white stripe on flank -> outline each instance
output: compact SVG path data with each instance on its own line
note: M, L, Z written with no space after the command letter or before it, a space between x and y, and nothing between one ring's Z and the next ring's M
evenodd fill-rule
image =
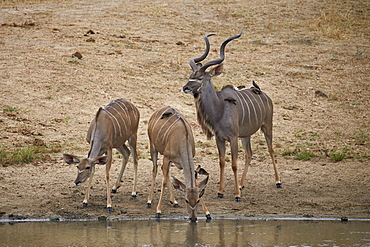
M249 105L250 104L246 101L245 97L245 93L247 92L243 91L242 90L241 94L243 97L243 101L245 105L246 107L247 105L248 111L248 120L250 126L251 124L251 111Z
M126 122L122 115L121 116L121 112L114 107L111 107L120 117L122 121L120 122L123 122L125 129L125 134L127 131L127 127ZM118 122L117 124L121 125L119 121Z
M270 101L266 94L265 94L262 92L261 94L266 98L267 106L268 104L268 109L271 110Z
M104 109L103 109L108 115L110 117L113 124L115 136L117 135L117 131L116 126L114 123L113 118L112 120L112 115L107 111Z
M261 97L261 93L260 95L259 93L258 98L262 105L263 109L263 113L267 112L266 111L265 105L262 100Z
M157 124L160 119L161 119L163 114L168 108L165 108L163 112L160 113L158 117L153 126L153 129ZM159 135L164 125L168 122L170 118L167 119L167 120L161 127L157 133L157 134L156 138L155 143L157 143Z
M248 106L251 105L253 108L255 115L255 119L257 116L257 112L253 103L247 92L245 94L248 98L250 102L250 104L247 104Z
M158 121L161 119L162 115L164 112L165 111L169 108L165 108L164 107L163 112L160 113L159 116L155 122L150 126L147 127L151 129L155 129L154 128L154 126L156 126ZM153 126L152 128L151 126ZM158 136L158 133L157 134Z
M118 107L120 107L121 111L117 111L120 115L122 119L122 121L125 125L126 133L128 130L128 129L131 125L131 120L128 109L127 108L124 102L120 101L118 102L117 103ZM121 112L123 112L125 114L126 118L122 117L120 113ZM123 105L125 109L124 110L122 106L121 107L121 102L122 104Z
M176 115L174 115L169 118L169 119L173 117L174 116L178 117L177 118L167 129L164 134L162 139L163 143L167 143L168 137L170 131L177 122L179 121L180 117Z
M257 100L253 101L258 105L260 116L260 123L261 125L263 121L262 114L262 109L258 101ZM256 99L256 97L260 98L254 93L251 93L252 96L253 94L253 98ZM256 119L258 116L259 115L256 115Z
M129 102L127 102L130 106L132 110L132 112L134 116L134 120L138 119L139 118L137 109L133 107L135 106Z
M242 101L239 96L238 92L237 91L236 96L237 96L242 108L242 123L244 123L245 115L244 105Z
M119 128L119 131L121 138L122 136L121 126L120 126L116 117L106 109L104 107L103 109L104 111L108 113L109 116L113 119L115 120L112 120L115 131L115 135L117 135L117 132L116 127L114 123L115 122L116 122Z
M129 123L128 124L130 127L131 125L131 119L129 113L129 111L125 103L121 101L117 102L117 104L120 108L122 111L123 112L124 112Z
M267 113L265 105L262 100L261 98L261 94L258 94L258 98L261 103L261 104L263 108L263 112L261 112L261 122L262 120L261 124L263 123L264 119L263 117L266 116L266 111Z

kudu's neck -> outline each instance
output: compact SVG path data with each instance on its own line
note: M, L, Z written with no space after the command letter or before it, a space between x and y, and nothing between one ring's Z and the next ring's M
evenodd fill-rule
M193 157L194 157L193 150L189 136L191 132L188 128L187 123L181 119L183 122L186 132L185 145L181 145L180 149L181 155L181 166L183 170L185 180L185 184L187 188L196 187L195 176L194 162Z
M91 159L93 159L103 154L107 149L108 148L104 148L103 144L104 140L104 134L103 132L102 134L97 125L96 125L92 133L90 141L90 149L88 154L88 158Z
M189 188L196 187L195 174L193 158L192 156L191 158L189 154L189 157L182 157L182 166L185 180L185 184L187 188Z
M201 92L198 98L198 105L200 113L203 117L205 122L212 127L222 118L222 116L224 105L222 101L219 98L213 84L212 85L211 79L208 75L203 79Z

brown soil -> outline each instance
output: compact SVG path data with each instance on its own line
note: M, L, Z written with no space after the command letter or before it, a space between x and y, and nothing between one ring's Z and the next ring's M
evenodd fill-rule
M310 1L293 0L268 1L254 0L248 1L226 0L190 1L181 0L163 1L92 0L88 1L15 1L0 1L0 95L0 142L2 152L12 152L29 146L62 147L43 159L26 164L3 164L0 168L0 210L2 217L29 218L92 218L100 216L131 217L154 217L161 177L159 173L153 208L147 209L146 204L152 167L148 152L147 121L154 111L164 105L170 105L181 111L192 125L197 143L196 165L201 164L211 175L204 199L212 215L219 217L274 216L305 217L343 217L370 218L369 116L370 80L369 62L370 6L368 1ZM278 190L274 184L273 172L262 133L257 133L252 137L254 158L247 176L246 188L242 192L242 202L234 202L232 171L228 160L226 172L226 192L223 200L216 197L219 177L218 156L214 140L208 141L202 133L196 121L195 108L192 96L183 93L182 88L190 74L189 59L199 56L204 50L204 35L212 32L210 59L217 58L220 44L228 37L237 34L242 29L244 33L241 38L230 43L227 48L224 74L212 80L217 88L230 84L250 87L253 79L272 98L275 106L274 121L274 147L284 188ZM138 191L138 198L131 198L132 174L131 160L124 175L122 187L112 197L114 212L109 215L105 209L106 204L104 167L98 167L94 179L92 193L88 208L81 208L85 186L76 187L73 183L78 169L63 162L62 153L66 152L85 157L89 149L85 137L88 127L98 108L117 98L127 98L139 108L141 114L138 149L140 153ZM175 192L181 208L173 208L166 199L162 213L167 217L186 216L185 206L180 192ZM115 181L121 161L116 154L111 172L111 182ZM332 153L347 154L344 160L335 163L331 157ZM296 158L307 153L314 155L308 162ZM244 160L241 149L239 163L241 168ZM82 55L81 60L71 55L77 52ZM181 174L173 167L173 173ZM10 107L18 110L9 112Z

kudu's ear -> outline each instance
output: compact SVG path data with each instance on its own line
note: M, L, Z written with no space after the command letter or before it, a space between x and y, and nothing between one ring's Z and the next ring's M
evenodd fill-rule
M100 156L96 158L95 158L92 163L94 164L105 165L108 161L108 156Z
M209 176L208 172L199 165L198 166L195 171L195 177L197 180L198 174Z
M67 164L75 164L80 163L80 161L77 157L73 155L67 154L64 153L63 156L64 159Z
M223 64L220 64L218 65L212 69L211 69L209 73L211 77L220 75L222 73L223 69Z
M183 192L185 192L185 188L186 188L185 184L184 184L176 178L172 176L172 183L174 188Z
M207 176L203 181L202 180L198 186L200 190L199 194L199 198L201 198L204 194L206 186L206 185L208 182L209 176Z

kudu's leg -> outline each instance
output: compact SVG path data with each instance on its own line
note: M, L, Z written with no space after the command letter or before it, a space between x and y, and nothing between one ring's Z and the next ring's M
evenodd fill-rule
M225 184L224 177L225 159L226 148L225 141L222 141L217 138L216 137L216 142L218 150L219 156L220 175L220 183L218 192L218 196L219 198L223 198L225 187L224 182Z
M168 158L164 156L163 161L162 169L163 173L163 178L161 187L161 191L159 200L156 211L156 218L160 218L161 212L162 203L164 194L164 191L167 185L169 177L170 162Z
M212 218L210 212L209 212L203 199L203 197L201 197L200 200L200 202L202 206L203 211L206 216L206 217L209 222ZM198 182L196 180L196 186L198 186Z
M137 193L137 176L138 164L137 149L137 133L135 133L128 139L129 144L133 159L134 169L134 179L133 184L132 197L136 197Z
M83 202L83 207L87 207L87 203L90 195L90 191L92 183L93 178L95 171L95 165L91 167L92 170L91 175L89 179L85 194L85 196Z
M282 188L282 184L281 183L279 174L277 168L274 155L274 151L272 147L272 123L271 126L262 125L261 128L262 132L264 133L268 148L269 153L272 161L275 175L276 188Z
M231 153L232 163L232 169L234 174L235 188L235 201L240 202L241 200L241 193L239 185L238 174L237 162L238 158L238 139L236 138L230 140Z
M209 222L212 218L209 211L208 210L205 203L203 199L203 197L201 197L200 200L200 202L202 206L203 211L206 216L206 217ZM198 183L196 180L196 185L198 188Z
M211 220L212 219L210 213L207 208L203 199L204 198L200 198L200 202L202 206L204 214L206 215L207 220Z
M158 167L157 168L158 152L152 148L151 149L151 156L153 164L152 174L152 178L151 187L149 192L147 204L147 208L150 208L151 206L153 196L153 192L155 184L155 181L157 173Z
M106 164L106 178L107 196L107 210L108 212L112 212L113 211L112 208L111 196L110 181L110 175L109 175L112 162L112 149L108 149L108 160Z
M112 187L112 193L116 193L118 188L120 187L120 185L124 171L128 162L129 157L130 153L130 151L125 144L120 147L116 149L121 153L123 161L120 171L119 175L115 184L116 185Z
M244 170L242 174L242 176L240 182L240 189L242 189L244 188L244 184L246 176L247 173L250 165L252 156L252 152L250 140L250 136L241 139L243 147L244 147L245 159Z
M170 203L173 204L174 207L179 207L178 203L175 198L174 195L173 188L170 178L170 169L172 162L170 162L169 165L169 167L167 175L167 186L169 193L170 199Z

